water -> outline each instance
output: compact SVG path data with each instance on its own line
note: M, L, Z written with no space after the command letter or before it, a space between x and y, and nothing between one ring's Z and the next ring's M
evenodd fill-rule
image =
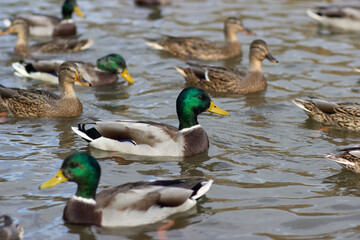
M172 5L154 9L136 7L131 0L111 1L79 0L79 5L87 16L84 20L75 16L81 35L95 39L95 45L89 51L59 57L96 62L97 58L113 52L122 54L136 83L129 87L122 80L111 86L99 88L77 87L77 93L84 106L84 114L74 119L24 119L8 118L0 124L0 212L12 215L25 228L25 239L157 239L156 230L162 223L142 227L113 229L64 225L61 215L66 202L75 193L75 185L71 183L60 185L52 189L41 191L37 187L54 174L68 154L77 151L87 151L99 159L102 169L100 189L131 181L197 176L215 180L213 187L192 211L172 217L175 223L167 232L168 239L354 239L360 237L359 175L341 169L339 165L323 158L322 154L336 147L358 143L358 133L331 127L326 133L317 131L324 126L311 120L291 102L295 97L303 98L309 95L342 101L358 101L360 75L353 71L353 67L360 66L359 34L332 35L323 29L320 35L316 23L306 16L305 10L319 3L311 1L281 1L261 0L247 1L225 0L173 1ZM69 130L78 122L100 119L145 119L177 125L175 101L180 90L186 86L183 77L174 70L173 66L185 66L183 61L147 48L144 40L158 38L163 34L182 36L200 36L219 43L223 42L223 21L229 16L242 16L245 26L257 33L255 37L238 34L244 50L244 58L215 64L246 68L249 44L256 38L264 39L273 55L280 61L276 64L264 61L263 70L270 85L266 92L244 96L212 96L214 103L231 113L231 117L202 114L198 120L209 134L210 148L207 153L181 161L173 158L149 159L104 152L88 147L87 143ZM1 36L0 55L0 85L47 88L57 91L55 86L14 76L10 63L18 58L11 54L16 36ZM58 14L62 0L40 1L24 1L0 1L0 19L18 12L43 12ZM357 1L346 1L350 5Z

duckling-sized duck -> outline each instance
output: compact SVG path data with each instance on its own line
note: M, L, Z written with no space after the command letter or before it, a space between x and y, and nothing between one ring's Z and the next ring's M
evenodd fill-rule
M58 37L67 37L76 35L76 26L72 18L72 13L74 12L81 17L84 17L84 14L78 6L75 0L65 0L62 6L62 19L55 16L46 15L42 14L21 14L16 16L16 18L22 18L28 21L29 25L29 32L30 36ZM6 25L11 26L11 21L7 19L6 21Z
M212 92L220 93L243 94L252 93L266 90L267 86L266 78L264 76L262 72L262 62L265 58L272 62L278 62L269 52L266 43L262 40L255 40L250 44L249 61L249 67L248 72L232 68L216 66L212 66L200 65L188 62L189 68L184 68L176 67L177 71L181 73L185 78L185 79L190 85L199 87L207 91Z
M360 173L360 146L354 146L352 147L348 147L337 149L336 151L341 153L337 154L331 153L327 153L323 156L338 163L343 167L351 171L353 171L357 173Z
M108 188L97 194L95 193L98 186L101 173L101 169L96 159L86 153L73 153L66 158L62 164L61 168L54 177L40 186L40 189L50 188L66 181L71 181L77 183L77 190L75 194L68 202L64 210L63 217L64 221L71 224L92 225L107 227L123 227L136 226L154 223L162 220L176 213L186 211L196 205L197 200L209 190L213 180L197 179L161 180L156 181L128 183L114 187Z
M226 111L219 108L212 102L209 96L204 90L194 87L184 88L178 96L176 106L178 118L180 123L179 128L169 125L161 123L146 121L106 121L87 124L79 124L78 127L72 127L72 130L90 143L90 145L101 150L114 151L137 155L154 156L167 156L188 157L205 152L209 147L209 141L206 132L199 124L196 117L201 113L205 111L216 113L220 115L230 115ZM84 129L86 125L93 126L88 129Z
M118 80L118 74L124 78L129 84L133 84L134 80L128 72L125 59L121 55L117 54L109 54L97 60L97 65L88 62L84 62L76 61L76 66L77 64L79 70L82 74L85 79L90 82L93 87L107 85L113 83ZM16 62L12 64L15 71L15 75L22 77L26 77L53 83L53 84L58 83L58 78L57 74L59 66L66 61L62 60L34 60L26 62L27 61Z
M331 102L326 100L315 98L310 98L305 100L301 99L297 99L293 100L294 104L303 109L308 116L312 118L316 121L321 122L326 124L358 131L360 130L360 104L347 102L339 103Z
M29 25L27 21L21 18L17 18L13 20L11 25L6 31L0 32L0 36L1 35L12 33L16 33L18 35L18 39L15 48L15 53L25 57L29 56L30 52L55 53L64 53L75 52L89 48L93 43L93 39L58 39L46 42L36 44L29 46Z
M3 240L21 240L23 237L24 230L23 229L20 225L16 224L14 224L12 218L7 215L2 215L4 216L0 216L0 219L3 219L2 223L4 224L0 225L0 239Z
M0 112L7 112L12 115L20 117L74 117L80 115L82 112L82 104L75 94L74 83L76 81L85 86L92 86L82 76L74 62L64 62L59 69L59 80L60 96L47 90L26 89L14 88L7 88L1 85L0 86Z
M316 20L321 24L325 26L334 28L339 30L350 31L360 31L360 7L346 6L327 6L323 7L318 7L311 10L307 10L308 16Z
M243 32L247 34L253 34L252 32L244 27L241 19L234 17L229 17L225 22L224 33L226 42L224 46L219 46L214 43L199 38L191 37L178 37L164 36L163 39L157 42L147 42L147 45L154 49L158 50L162 50L168 52L177 57L188 59L196 59L206 61L218 61L235 57L241 55L242 51L241 44L238 40L236 34L238 32Z

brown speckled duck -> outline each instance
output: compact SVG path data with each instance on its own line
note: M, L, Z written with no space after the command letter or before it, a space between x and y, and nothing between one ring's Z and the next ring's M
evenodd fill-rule
M299 99L295 99L293 102L299 107L304 110L307 115L315 120L326 124L358 131L360 130L360 104L347 102L339 103L332 102L316 98L310 98L305 100Z
M244 94L262 91L266 90L267 86L266 80L262 72L262 62L265 58L272 62L278 62L269 52L266 43L262 40L255 40L250 44L249 61L249 68L247 72L242 70L231 68L215 66L197 65L199 64L188 63L189 68L185 68L175 67L185 78L185 79L190 85L199 87L209 92L239 94Z
M93 39L58 39L51 41L36 44L29 46L29 26L27 21L21 18L17 18L12 21L11 26L7 30L0 33L0 35L11 33L15 33L19 36L15 48L15 53L25 57L29 56L30 52L55 53L64 53L75 52L89 48L93 43Z
M332 153L327 153L323 156L338 163L343 167L351 171L353 171L357 173L360 173L360 146L351 146L353 147L348 147L336 149L336 151L341 153L336 154Z
M238 32L243 32L247 34L254 34L249 30L244 27L242 22L239 18L233 17L229 17L225 22L224 31L226 44L223 46L219 46L212 42L207 41L199 38L191 37L178 37L164 36L163 39L157 42L147 42L147 45L154 49L161 50L168 52L177 57L188 59L196 59L206 61L218 61L235 57L241 55L242 51L241 44L238 40L236 34Z
M91 86L82 76L74 62L64 62L59 69L59 80L60 96L49 91L45 90L11 88L7 88L0 85L0 112L7 112L11 115L19 117L74 117L80 115L82 112L82 104L75 94L74 83L76 81L86 86Z
M61 183L68 181L77 183L77 190L75 194L67 203L63 213L63 218L65 222L69 224L92 225L107 227L128 227L137 226L154 223L165 219L174 214L187 211L196 205L198 199L200 199L211 187L213 180L199 179L184 179L164 180L133 182L108 188L96 194L101 174L101 168L96 159L86 153L81 153L77 152L70 155L64 160L59 171L49 180L41 185L40 189L51 188Z
M20 225L14 223L12 219L12 218L7 215L2 215L4 216L0 216L0 219L4 219L2 220L3 224L1 225L0 226L0 239L3 240L19 240L23 239L24 230L23 229Z
M96 65L89 62L84 62L76 61L79 70L87 81L89 81L93 87L106 85L114 83L118 80L118 74L124 78L129 84L133 84L134 81L127 69L125 59L121 55L117 54L109 54L105 56L98 59ZM12 64L15 71L15 75L22 77L26 77L56 84L58 80L57 72L60 65L66 61L62 60L31 60L27 61L16 62Z
M22 18L28 21L29 25L29 32L30 36L35 36L58 37L67 37L76 35L76 26L72 18L72 14L73 12L80 16L80 17L84 17L84 14L78 6L75 0L65 0L62 6L62 18L57 17L43 14L17 14L15 18ZM6 25L11 26L11 20L6 20Z

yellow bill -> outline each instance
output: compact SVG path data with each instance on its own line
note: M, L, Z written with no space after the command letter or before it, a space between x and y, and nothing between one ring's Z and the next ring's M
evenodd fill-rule
M90 82L86 81L82 76L82 74L78 73L76 73L76 75L74 79L76 81L80 83L81 85L90 87L92 86Z
M118 73L130 84L133 84L135 82L131 76L128 72L126 68L125 68L123 72L122 73Z
M83 17L85 16L81 9L77 6L74 8L74 11L78 16Z
M226 111L218 107L211 101L210 102L210 107L206 110L209 112L215 113L221 115L226 116L230 116L230 114Z
M68 180L63 174L62 170L59 170L56 174L56 175L52 177L52 178L41 185L40 188L41 189L51 188L61 183L68 181Z

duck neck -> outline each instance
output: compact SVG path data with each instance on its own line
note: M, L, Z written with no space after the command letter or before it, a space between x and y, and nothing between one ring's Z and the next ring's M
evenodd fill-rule
M258 59L250 57L249 60L249 72L260 71L262 70L262 61L259 61Z
M23 29L25 30L17 33L18 36L15 48L15 51L18 53L28 53L29 37L29 29L27 28L28 29Z
M227 44L230 44L236 42L238 42L237 35L236 37L236 32L231 29L227 27L226 26L224 30L225 40Z
M76 196L89 199L94 199L95 201L96 194L96 190L98 185L98 181L96 182L91 182L81 183L79 184L78 182L78 187L75 196ZM89 181L87 178L86 181Z
M199 124L197 120L197 114L195 113L190 109L186 108L181 108L183 109L178 109L177 114L178 112L178 118L180 123L179 126L179 130L181 130L185 128L189 128L191 127Z
M74 88L74 84L73 82L69 82L65 81L65 80L60 74L59 78L59 82L60 96L61 98L72 97L76 97L75 91Z

